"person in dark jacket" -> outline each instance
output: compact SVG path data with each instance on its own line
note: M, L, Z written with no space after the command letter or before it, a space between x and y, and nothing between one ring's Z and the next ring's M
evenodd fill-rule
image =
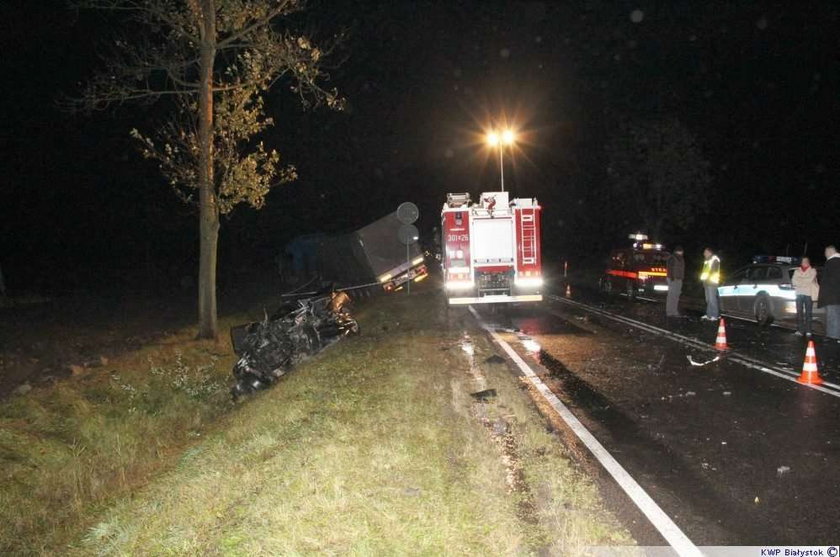
M825 308L826 328L826 337L840 341L840 257L834 245L830 245L825 248L826 262L820 280L820 287L818 303L820 307Z
M680 317L678 308L685 272L684 252L682 246L676 246L667 261L667 275L668 291L666 301L666 317Z

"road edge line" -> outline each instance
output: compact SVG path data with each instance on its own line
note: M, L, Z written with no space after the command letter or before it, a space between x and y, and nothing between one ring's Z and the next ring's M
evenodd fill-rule
M696 546L638 483L555 394L545 384L522 357L494 330L484 322L473 307L469 306L470 311L478 323L504 351L534 386L541 395L612 477L638 508L678 554L682 556L701 556L702 554Z

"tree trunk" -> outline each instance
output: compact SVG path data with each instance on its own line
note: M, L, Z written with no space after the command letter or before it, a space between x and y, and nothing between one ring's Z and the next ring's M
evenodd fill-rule
M215 339L217 334L216 268L219 225L219 210L216 196L213 171L213 76L216 51L215 0L200 0L201 12L200 81L198 116L199 159L200 253L198 285L198 298L199 338Z

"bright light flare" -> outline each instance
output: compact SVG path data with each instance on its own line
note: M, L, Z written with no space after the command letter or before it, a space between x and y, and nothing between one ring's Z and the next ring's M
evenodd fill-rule
M486 135L486 142L489 146L494 147L501 145L512 145L516 142L517 136L516 132L511 129L504 129L506 130L499 131L491 130Z
M474 281L446 281L445 287L449 290L468 290L474 287Z
M516 277L515 280L515 285L521 287L539 287L543 286L543 281L542 277L522 277L524 278Z

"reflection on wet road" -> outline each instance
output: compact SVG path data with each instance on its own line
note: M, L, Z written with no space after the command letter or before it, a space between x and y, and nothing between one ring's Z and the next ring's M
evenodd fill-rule
M691 366L685 356L708 361L709 354L567 304L547 303L540 306L524 306L486 315L486 319L508 333L506 338L524 357L535 348L523 345L523 333L542 349L529 357L543 368L549 386L698 545L834 544L840 517L840 408L840 398L749 368L727 359L702 367ZM728 327L729 344L738 352L797 373L801 368L806 344L783 328L762 329L749 323L734 321ZM583 300L600 308L713 344L717 326L692 318L668 324L658 304L593 298ZM838 383L838 346L817 339L822 375L827 381Z

